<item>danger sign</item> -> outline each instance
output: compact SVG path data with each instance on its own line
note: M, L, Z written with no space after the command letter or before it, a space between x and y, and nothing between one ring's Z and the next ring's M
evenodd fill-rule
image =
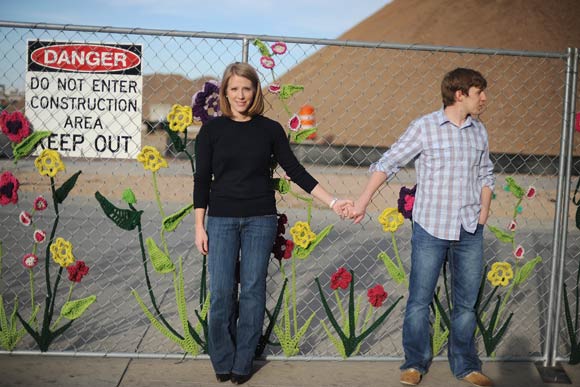
M43 141L43 146L60 152L63 156L76 157L121 158L135 158L141 147L140 133L142 118L142 83L141 66L142 50L140 45L94 44L55 42L28 41L28 69L26 77L26 116L36 130L50 130L54 134Z

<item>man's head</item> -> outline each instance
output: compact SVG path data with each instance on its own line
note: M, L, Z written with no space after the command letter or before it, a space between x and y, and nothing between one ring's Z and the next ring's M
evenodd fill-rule
M445 75L441 84L442 100L444 108L455 104L461 96L469 96L471 87L479 89L479 92L483 92L487 86L487 81L479 72L471 69L463 68L456 68Z

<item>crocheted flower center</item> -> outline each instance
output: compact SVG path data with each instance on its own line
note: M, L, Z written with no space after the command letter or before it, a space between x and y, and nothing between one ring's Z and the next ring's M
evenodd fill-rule
M10 134L18 134L19 131L22 127L22 122L21 122L18 120L14 120L6 122L6 126Z
M0 194L6 197L11 198L12 198L12 196L14 188L14 183L10 182L7 182L7 183L0 187Z

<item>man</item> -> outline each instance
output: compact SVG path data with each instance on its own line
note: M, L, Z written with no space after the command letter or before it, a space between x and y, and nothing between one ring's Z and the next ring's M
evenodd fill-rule
M363 192L348 213L355 223L360 222L373 195L386 180L390 180L399 169L414 159L417 179L417 190L412 216L414 220L409 291L403 328L404 363L401 367L401 383L416 386L427 371L432 359L429 334L429 305L432 300L441 268L449 251L452 279L452 316L448 350L449 366L456 377L477 386L492 386L493 382L481 372L481 364L474 343L476 323L475 305L483 269L483 227L487 220L495 180L489 154L487 131L478 117L485 109L487 80L478 72L470 69L458 68L446 74L441 84L443 108L413 121L405 132L370 170L372 174Z

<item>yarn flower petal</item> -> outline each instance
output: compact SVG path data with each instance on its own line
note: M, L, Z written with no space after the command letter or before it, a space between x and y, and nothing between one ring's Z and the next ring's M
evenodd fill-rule
M219 83L213 79L205 82L202 89L194 94L192 98L192 109L193 119L204 124L213 118L221 115L219 103Z
M332 290L336 290L338 288L347 289L350 284L352 280L352 276L350 272L343 267L340 267L331 277L331 281L330 286Z
M192 124L193 120L192 115L192 110L189 106L185 106L177 104L172 106L172 107L167 117L169 123L169 127L172 131L177 132L184 132L187 127Z
M65 171L65 166L61 159L60 154L56 151L48 149L44 149L39 156L35 159L34 163L40 175L44 176L53 177L60 171Z
M9 171L4 171L0 176L0 205L4 206L11 203L16 205L18 202L18 196L19 182L17 178Z
M167 161L162 157L160 153L155 147L151 146L144 146L137 156L137 160L142 163L145 169L154 172L158 171L161 167L166 168L168 167Z
M316 239L316 234L312 232L308 223L303 221L299 221L290 229L290 233L293 238L294 244L306 249L310 243Z
M266 56L262 56L260 60L261 65L265 68L267 69L271 69L275 67L275 62L273 58Z
M379 223L383 225L383 230L387 232L394 232L404 223L404 219L403 215L399 212L397 208L386 208L381 214L378 218Z
M35 267L38 263L38 257L34 254L30 253L23 256L22 261L23 266L29 269L31 269Z
M67 267L71 265L75 262L75 259L72 252L72 242L68 241L61 237L58 237L50 246L50 252L54 261L62 267Z
M288 123L288 127L290 130L295 132L299 130L301 126L301 124L300 119L298 115L294 114L289 120Z
M47 201L43 196L40 196L36 197L33 203L33 206L36 211L43 211L47 209L48 205Z
M271 47L272 50L274 54L279 55L286 53L287 49L287 45L283 42L275 42Z
M30 226L32 222L32 218L31 214L26 211L22 211L19 215L19 219L20 223L26 226Z
M492 265L492 269L488 272L487 277L488 281L494 286L501 286L505 287L509 284L509 280L513 278L514 274L511 265L507 262L497 262Z
M380 307L387 298L388 296L387 292L384 289L382 285L378 284L377 285L367 291L367 294L369 302L372 306L376 308Z
M30 134L30 126L27 120L21 112L17 111L9 113L5 110L0 113L0 126L1 130L9 139L11 141L15 143L19 143Z
M34 231L34 241L37 243L42 243L45 241L46 237L46 232L43 230L38 229Z

